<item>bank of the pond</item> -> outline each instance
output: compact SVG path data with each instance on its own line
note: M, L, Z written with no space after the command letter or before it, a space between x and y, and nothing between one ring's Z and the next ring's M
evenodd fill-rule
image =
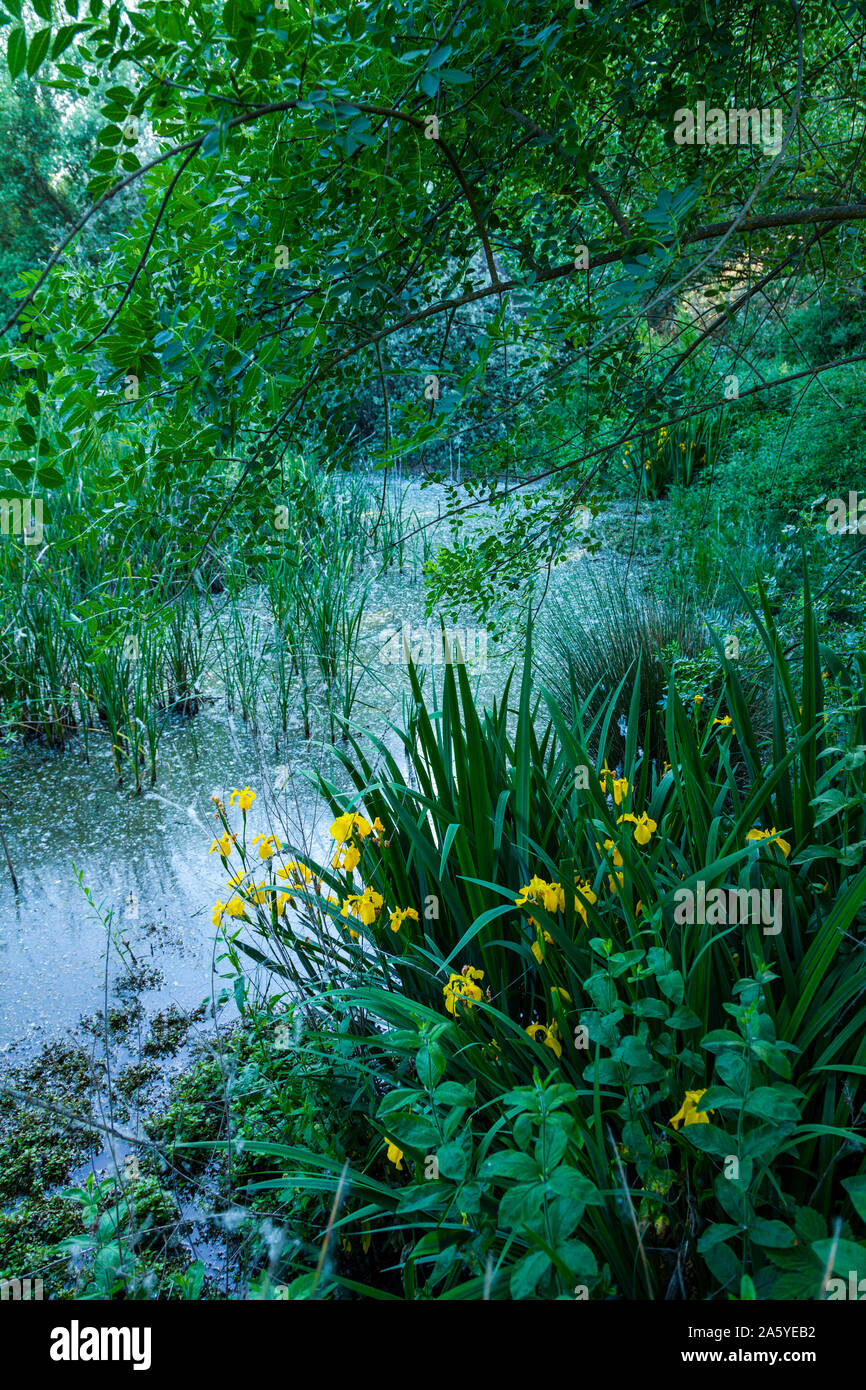
M212 1155L185 1173L164 1159L175 1140L213 1140L212 1107L226 1081L221 1059L238 1049L237 1001L212 920L212 904L224 891L222 868L210 850L215 830L212 797L249 784L257 793L248 817L248 838L274 830L316 859L327 855L332 814L316 784L318 776L350 789L317 706L311 738L305 738L300 706L292 707L284 731L270 701L267 670L254 716L244 719L231 695L233 672L225 668L226 645L211 641L196 714L167 716L160 740L155 783L136 794L130 775L118 786L108 736L97 730L56 752L37 742L7 741L1 762L2 826L18 886L0 864L0 1052L6 1085L29 1099L8 1107L0 1135L6 1178L0 1196L0 1276L31 1269L54 1282L53 1297L70 1296L98 1252L82 1248L78 1274L57 1243L81 1231L82 1213L93 1215L127 1191L134 1227L153 1231L142 1259L143 1279L158 1280L170 1296L182 1296L189 1268L200 1269L206 1292L230 1294L240 1276L238 1230L248 1218L222 1210L220 1160ZM379 736L403 765L401 746L391 727L403 723L409 684L402 648L404 635L423 668L425 690L441 681L443 654L436 621L425 615L423 582L417 561L381 570L371 562L358 578L367 588L356 653L360 678L351 731ZM467 647L471 685L483 704L499 698L522 641L516 625L502 642L481 641L465 615L447 624ZM547 599L579 586L594 562L576 537L569 559L542 582ZM403 510L430 520L439 504L410 482L404 487ZM266 632L267 605L253 585L244 600L252 629ZM274 983L250 969L249 988L263 997ZM90 1198L62 1196L76 1189Z
M193 716L167 715L159 746L156 782L136 795L130 775L117 787L108 734L94 730L85 749L81 737L71 740L62 754L34 742L8 744L0 761L0 819L18 886L0 862L0 1052L32 1053L40 1044L76 1027L78 1019L100 1007L107 972L110 981L132 968L150 972L142 1003L152 1012L174 1005L189 1011L222 989L211 910L222 883L217 857L209 855L214 830L212 794L227 798L233 787L254 786L258 799L250 815L250 833L275 830L318 855L325 849L330 813L314 783L319 773L342 786L344 778L317 706L312 738L305 739L299 707L292 709L285 734L269 709L267 674L255 718L244 720L227 695L232 683L217 642L212 644L202 683L203 705ZM351 728L385 737L396 754L400 744L387 730L402 723L409 681L399 654L405 629L420 661L432 657L426 683L438 682L442 672L438 622L425 616L423 581L415 563L399 569L366 565L360 578L368 586L356 655L360 679ZM497 698L520 648L521 633L515 629L503 642L470 645L470 678L481 702ZM432 521L443 504L442 489L424 490L411 481L403 486L402 514ZM549 595L575 582L596 557L586 557L576 532L571 557L555 571ZM254 588L247 597L251 623L264 620L263 598ZM470 624L459 617L450 627L465 635Z

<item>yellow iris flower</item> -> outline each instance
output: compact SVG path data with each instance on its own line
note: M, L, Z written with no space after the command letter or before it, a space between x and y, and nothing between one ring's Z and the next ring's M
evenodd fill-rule
M395 1165L398 1171L402 1171L404 1154L394 1142L389 1140L387 1151L387 1160Z
M461 974L452 973L447 983L443 988L447 1012L456 1017L458 1005L463 1001L470 1008L483 997L481 987L475 982L484 978L484 972L467 965Z
M529 1025L525 1030L528 1036L534 1040L542 1043L553 1051L558 1059L562 1056L562 1047L558 1027L555 1021L548 1026L538 1022Z
M398 908L391 911L389 923L392 932L398 932L405 920L410 919L419 922L419 916L417 910L413 908L402 909Z
M746 836L746 840L758 842L768 840L777 844L787 859L790 855L791 849L790 843L781 836L774 827L766 831L756 827L749 831Z
M697 1123L709 1123L709 1115L715 1113L712 1109L705 1111L697 1111L697 1104L705 1094L707 1087L699 1090L686 1091L684 1102L677 1114L671 1118L670 1123L674 1129L678 1129L681 1123L685 1126Z
M356 813L346 813L335 820L330 828L331 837L341 843L348 842L355 832L361 839L371 834L371 824L363 817Z

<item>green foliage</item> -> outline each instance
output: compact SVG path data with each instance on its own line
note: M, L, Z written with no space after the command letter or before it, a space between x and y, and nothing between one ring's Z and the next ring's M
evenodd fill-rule
M660 431L693 392L695 349L754 301L756 265L773 294L812 231L847 303L856 302L859 137L843 114L859 99L844 14L830 6L806 25L801 56L787 3L657 8L618 0L590 11L489 1L423 15L394 0L306 12L241 4L147 5L130 17L116 0L94 0L85 14L11 13L6 53L14 104L40 82L27 114L53 131L38 152L41 207L76 182L66 146L82 151L72 115L98 95L99 123L89 160L87 232L116 206L123 215L91 259L70 247L44 276L36 267L57 232L40 210L38 240L27 247L29 284L0 361L6 401L7 467L23 489L62 487L91 449L126 429L134 455L122 486L131 496L148 466L160 482L179 468L228 474L246 495L276 491L285 454L307 447L318 462L347 466L363 454L381 468L411 461L441 476L459 442L467 476L485 483L555 475L566 489L584 495L600 461L618 465L623 441ZM795 87L800 64L810 103L800 102L790 144L771 162L758 146L684 148L674 140L674 113L702 93L738 92L744 70L755 91ZM512 524L481 547L486 565L507 583L519 581L527 552L561 553L563 507L552 493L538 499L532 526ZM484 583L473 547L460 535L431 571L437 594L448 595L459 574ZM202 567L235 492L187 538ZM656 496L681 475L680 434L671 434L651 489ZM703 403L721 407L718 371L701 375ZM724 246L720 282L707 282L705 268L715 246ZM694 416L699 459L713 412ZM666 307L673 306L674 337L660 350ZM28 205L12 182L4 212ZM834 161L795 156L830 144ZM748 225L726 225L748 199Z
M716 475L716 500L730 518L753 526L757 522L791 522L805 504L819 498L848 497L849 490L863 477L862 457L866 443L866 405L863 400L866 376L861 366L827 372L811 383L798 382L791 387L792 398L789 410L783 414L759 413L737 430L727 461Z
M70 109L59 95L26 78L11 85L5 76L0 81L0 134L4 155L0 177L0 313L5 320L21 292L21 280L49 258L57 242L70 231L85 210L81 192L87 177L87 165L94 148L99 121L98 110L89 96ZM105 251L113 220L86 238L84 253ZM15 59L16 29L5 31L10 70Z
M66 1178L73 1163L85 1161L94 1148L94 1137L85 1127L70 1129L63 1116L39 1105L30 1106L20 1100L6 1097L0 1127L0 1195L8 1204L21 1197L42 1198ZM92 1089L99 1076L99 1067L81 1046L58 1043L45 1046L29 1063L9 1068L2 1080L21 1097L33 1096L40 1103L48 1098L66 1114L86 1120L90 1117Z
M96 1181L91 1173L83 1185L63 1194L70 1205L78 1208L81 1230L60 1242L57 1251L67 1257L74 1274L74 1299L103 1301L114 1298L169 1298L198 1299L201 1293L205 1270L200 1260L189 1265L180 1257L173 1266L163 1260L172 1250L179 1217L173 1199L150 1175Z
M22 1278L22 1271L30 1272L32 1277L41 1277L47 1289L63 1281L63 1273L57 1279L58 1260L56 1254L57 1245L79 1228L78 1214L62 1196L55 1196L48 1198L26 1198L18 1202L13 1210L0 1214L0 1279Z
M729 424L727 417L716 412L696 415L668 428L662 426L658 432L625 441L623 462L624 478L616 477L620 487L633 490L635 483L641 494L654 499L665 496L672 486L689 487L699 470L713 473Z
M789 349L791 341L796 341L808 361L818 363L826 363L861 352L866 344L866 304L862 286L857 284L852 286L841 286L830 292L816 294L811 301L795 309L786 322L786 334L779 334L778 349L783 357Z
M325 1028L346 1028L357 1050L359 1078L372 1070L385 1094L376 1115L398 1181L386 1185L356 1164L346 1177L349 1206L338 1224L353 1238L356 1201L378 1240L410 1247L402 1259L403 1297L571 1297L575 1282L592 1296L657 1297L689 1266L687 1297L723 1297L749 1277L759 1297L776 1297L780 1253L794 1246L798 1222L827 1223L845 1209L841 1182L863 1174L854 1101L846 1078L866 1061L863 967L856 936L864 924L866 804L862 757L844 753L844 745L866 747L863 662L844 668L851 708L826 715L814 616L807 586L798 665L788 664L765 597L752 619L774 668L772 728L764 737L753 723L735 664L718 651L724 680L717 707L689 717L672 682L665 721L670 770L654 769L643 753L637 691L631 702L621 778L602 771L614 698L592 718L584 707L567 720L549 698L550 724L536 734L527 655L512 725L499 707L479 718L463 669L447 668L441 698L428 706L415 682L415 712L402 738L413 781L382 743L377 774L358 745L344 759L368 819L360 822L332 790L336 839L359 849L360 901L353 871L315 862L297 881L303 920L296 931L237 888L263 943L253 949L234 931L231 947L302 983ZM677 905L699 884L764 892L774 911L745 925L679 916ZM339 1166L332 1154L264 1143L252 1150L296 1165L268 1184L275 1192L338 1190ZM362 1285L334 1270L333 1283L373 1294L377 1281ZM588 740L601 725L597 760L587 757ZM323 979L336 967L344 983Z
M539 662L542 680L553 693L567 717L581 708L593 715L610 708L612 717L607 726L607 756L614 765L621 761L625 748L625 736L620 730L628 714L634 688L638 690L638 715L643 741L653 759L662 760L667 751L664 723L664 708L672 663L700 655L706 648L704 625L693 598L683 594L666 596L640 590L614 571L594 569L581 587L557 594L546 608L540 638L544 650ZM717 671L719 665L713 653L712 664Z
M841 580L807 501L848 494L862 473L862 373L854 364L800 379L862 346L859 71L851 55L851 6L821 8L801 33L788 3L661 6L614 0L583 9L483 0L421 11L398 0L290 9L241 1L138 5L6 0L6 72L0 118L9 156L0 181L0 298L9 301L0 360L0 491L46 505L45 538L0 538L0 709L4 731L60 749L72 735L107 738L118 779L152 783L166 720L200 712L209 651L220 652L227 709L285 742L296 706L305 738L326 732L346 776L319 782L338 822L332 852L254 851L240 831L231 906L218 905L242 1023L220 1063L208 1059L180 1084L150 1134L161 1147L144 1177L77 1188L83 1228L67 1244L81 1297L200 1296L205 1269L186 1265L162 1160L197 1185L216 1152L216 1207L236 1222L244 1282L253 1297L512 1298L818 1297L828 1262L860 1270L863 1171L856 1080L866 1063L863 962L866 728L859 538L848 537ZM559 614L537 687L530 653L493 702L476 701L467 670L449 665L437 690L412 666L405 727L369 741L357 733L360 635L369 582L423 565L427 615L467 608L498 639L526 630L571 542L597 552L603 481L634 507L606 536L630 553L644 520L669 571L644 597L610 593ZM681 147L673 114L703 94L744 93L796 91L786 149ZM71 1166L50 1122L28 1119L2 1152L9 1187L38 1195ZM681 894L697 887L781 896L782 932L677 917ZM388 473L410 467L445 488L435 543L392 485ZM743 644L743 661L698 633L717 601ZM754 326L759 306L799 306L781 338ZM164 1015L148 1050L174 1047L179 1021ZM242 969L250 960L271 979L258 1004ZM778 541L779 526L795 527L802 550Z

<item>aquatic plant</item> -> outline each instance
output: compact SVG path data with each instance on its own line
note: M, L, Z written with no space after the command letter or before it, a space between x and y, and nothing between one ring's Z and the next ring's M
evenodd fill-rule
M355 737L341 758L357 789L352 797L325 783L334 812L330 858L300 857L276 835L248 845L229 808L216 808L225 833L214 845L231 877L214 919L225 924L228 957L239 970L245 953L302 992L320 1029L347 1033L361 1072L377 1076L381 1168L348 1164L342 1231L357 1239L362 1216L380 1260L355 1291L373 1295L400 1248L405 1297L572 1297L575 1281L592 1297L713 1297L751 1287L758 1297L819 1296L832 1220L858 1206L866 1174L845 1072L866 1063L866 968L855 939L866 901L866 877L858 847L866 836L864 768L840 749L864 734L864 664L845 664L848 699L828 710L808 585L797 666L783 652L765 596L751 617L775 669L773 733L769 747L756 734L736 668L717 644L724 681L717 705L694 718L671 683L665 715L668 762L659 767L642 751L639 690L631 692L623 762L611 769L605 757L617 690L595 711L584 704L567 717L549 694L545 721L533 695L528 650L510 727L506 702L479 715L464 670L447 667L440 697L425 700L412 668L416 737L403 739L415 786L384 742L374 739L375 768ZM338 1187L339 1171L330 1157L296 1147L290 1171L268 1183L274 1197ZM755 902L774 902L773 914L719 917L719 902ZM864 1249L846 1236L838 1270L854 1268ZM263 1141L255 1152L282 1164L279 1146Z

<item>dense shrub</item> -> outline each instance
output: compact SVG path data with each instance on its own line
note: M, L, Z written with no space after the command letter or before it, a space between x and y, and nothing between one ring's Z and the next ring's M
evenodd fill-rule
M638 715L643 737L651 757L661 759L665 753L664 704L672 664L680 657L697 657L706 647L704 622L692 598L683 592L663 594L643 589L636 576L629 581L615 570L594 568L579 589L567 589L556 594L546 608L539 637L541 681L552 691L566 716L584 707L591 716L604 709L612 714L604 733L610 762L620 762L626 741L622 731L635 687L639 693ZM598 744L594 738L589 749L595 756Z
M771 415L750 413L743 422L716 477L714 498L726 518L750 528L757 523L784 523L797 515L804 504L822 495L847 498L850 489L863 488L866 477L866 374L860 366L826 372L810 383L793 383L790 411Z
M784 356L790 349L790 343L796 342L806 361L815 364L833 361L862 351L866 342L866 295L862 285L855 285L845 293L818 294L788 315L785 326L787 331L778 335L777 350Z
M376 772L358 742L344 758L358 791L351 802L332 788L334 850L327 860L302 862L276 837L246 845L247 790L234 796L244 814L218 806L226 833L216 846L232 876L228 904L218 904L238 967L243 953L300 984L324 1039L343 1028L359 1078L374 1078L375 1115L390 1179L313 1146L255 1145L275 1166L269 1189L290 1208L298 1192L335 1194L315 1271L299 1262L295 1297L344 1286L380 1296L396 1263L406 1297L817 1297L835 1236L834 1271L841 1279L863 1268L864 1166L853 1071L866 1063L866 967L860 947L866 898L865 663L830 658L837 694L827 702L808 582L797 664L785 658L767 601L752 616L774 666L773 719L766 740L754 729L735 665L718 652L724 680L716 707L688 711L672 687L665 716L670 766L655 767L640 750L639 694L632 695L622 767L609 771L604 733L594 759L586 751L612 710L565 719L552 698L546 723L532 698L528 655L511 719L507 703L479 716L465 674L448 668L440 698L426 704L413 672L414 715L402 737L412 779L384 743ZM774 913L742 923L681 913L686 894L703 888L765 893ZM353 1240L370 1232L376 1270L362 1283L327 1256L335 1233Z

